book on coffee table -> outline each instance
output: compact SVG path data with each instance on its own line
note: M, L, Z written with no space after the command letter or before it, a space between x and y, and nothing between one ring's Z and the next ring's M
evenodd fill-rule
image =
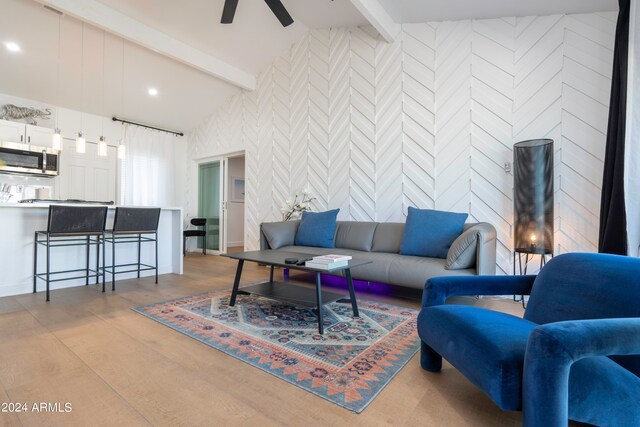
M332 254L328 254L326 255L316 256L312 258L313 262L319 262L328 263L333 262L348 261L352 259L352 256L348 255Z
M347 266L349 261L353 258L348 255L343 255L329 254L325 255L313 257L313 259L305 263L306 267L325 270L330 270L336 268Z

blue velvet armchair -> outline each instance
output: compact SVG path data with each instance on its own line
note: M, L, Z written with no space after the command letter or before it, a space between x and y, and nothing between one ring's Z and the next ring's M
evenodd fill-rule
M640 426L640 259L613 255L577 253L557 256L545 266L538 276L498 276L442 277L429 280L424 287L422 309L418 318L418 330L422 341L421 364L424 369L434 372L441 370L443 357L490 397L501 408L507 410L522 410L524 425L528 427L564 426L571 419L597 425ZM513 295L531 295L523 318L472 306L444 305L447 297L461 295Z

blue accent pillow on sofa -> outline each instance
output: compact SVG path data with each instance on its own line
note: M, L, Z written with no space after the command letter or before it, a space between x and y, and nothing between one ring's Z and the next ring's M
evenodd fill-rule
M336 220L339 209L316 213L306 211L302 213L302 218L295 237L295 245L300 246L309 246L327 248L334 248L334 238L336 227Z
M400 248L400 254L405 255L410 255L445 259L451 245L454 241L463 231L463 226L468 216L466 213L457 213L426 209L417 209L409 206L403 237Z

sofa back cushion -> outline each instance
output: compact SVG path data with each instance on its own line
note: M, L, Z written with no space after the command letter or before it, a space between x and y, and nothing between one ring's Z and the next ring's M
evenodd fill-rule
M544 267L535 280L524 318L539 324L571 320L613 318L640 317L640 259L615 255L588 253L570 253L557 256ZM640 356L611 357L640 377Z
M301 221L295 221L282 222L262 223L260 226L263 234L268 244L270 249L277 249L286 246L290 246L294 244L297 230Z
M405 228L400 249L400 254L405 255L421 256L439 258L445 259L451 245L458 236L462 233L464 224L469 214L463 213L457 213L427 209L417 209L409 206Z
M335 237L335 247L339 248L356 250L370 252L372 247L373 239L378 223L372 222L339 221L337 225Z
M319 212L303 212L301 220L295 238L295 245L300 246L309 246L327 248L334 248L334 237L336 229L336 220L339 209L329 210L331 211Z
M405 223L379 223L376 228L373 239L371 252L399 253L403 234L404 233Z

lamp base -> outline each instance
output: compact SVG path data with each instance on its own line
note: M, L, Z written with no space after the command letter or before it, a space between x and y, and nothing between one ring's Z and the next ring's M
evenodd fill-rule
M529 256L533 257L533 256L537 255L541 255L540 264L540 271L547 262L546 257L549 254L552 260L554 254L545 250L544 248L527 248L525 249L516 249L514 252L514 261L513 266L514 268L513 272L516 276L516 256L518 257L519 273L521 275L527 275L527 268L529 260ZM516 295L514 295L514 302L522 302L522 306L526 309L526 304L524 296L521 294L519 299L516 299ZM524 272L523 273L522 261L522 257L523 253L525 256ZM530 251L533 249L535 252Z

